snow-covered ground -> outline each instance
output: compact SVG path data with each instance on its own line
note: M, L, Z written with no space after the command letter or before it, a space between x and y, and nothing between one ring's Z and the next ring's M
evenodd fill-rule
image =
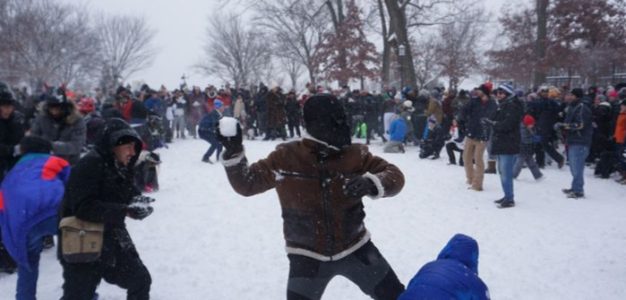
M515 185L517 207L505 210L497 209L491 201L502 196L497 175L486 175L483 193L466 190L463 168L456 166L448 166L446 157L436 161L418 159L417 148L409 148L407 154L382 154L382 147L375 142L370 149L401 168L406 178L405 188L397 197L374 200L364 199L367 215L366 222L375 243L393 267L402 281L407 283L422 265L434 259L447 240L455 233L465 233L477 239L480 246L480 275L489 287L493 299L626 299L626 205L625 188L611 180L595 179L589 169L586 175L586 199L578 200L566 199L560 190L568 185L571 178L567 168L560 170L550 166L545 172L546 180L536 183L526 168ZM161 190L156 194L155 213L144 221L128 221L129 229L139 251L153 278L152 299L284 299L288 265L283 246L280 206L274 190L247 199L235 194L229 185L222 166L202 163L200 159L208 144L197 140L178 141L162 151ZM38 299L59 299L61 295L62 271L51 249L42 255ZM367 299L354 285L342 278L335 278L328 287L324 299ZM277 143L246 140L248 158L252 161L265 157ZM13 299L16 275L0 275L0 299ZM125 292L103 282L98 291L102 300L125 299Z

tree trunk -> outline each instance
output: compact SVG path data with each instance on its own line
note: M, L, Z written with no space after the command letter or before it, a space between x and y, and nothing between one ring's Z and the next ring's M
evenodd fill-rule
M535 44L534 55L535 53L535 62L533 78L533 85L537 87L545 82L546 78L545 71L543 67L543 63L546 53L547 29L547 9L549 4L549 0L536 0L537 28L537 38Z
M411 86L412 88L416 88L416 77L410 42L408 42L408 32L406 24L406 17L404 11L404 7L400 7L397 0L385 0L385 2L389 16L390 22L390 28L393 28L395 34L396 34L398 45L404 45L406 50L404 56L398 56L398 61L402 66L402 78L404 78L405 85Z
M388 34L387 25L385 15L384 6L382 0L377 0L378 4L378 7L380 15L382 31L383 43L382 63L381 78L383 87L389 85L390 73L390 58L391 60L390 51L390 47L388 39L389 35Z

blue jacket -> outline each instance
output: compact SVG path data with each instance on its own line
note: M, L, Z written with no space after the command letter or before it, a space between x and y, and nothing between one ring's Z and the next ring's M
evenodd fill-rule
M407 127L406 122L403 118L397 117L391 124L389 128L389 130L390 140L396 142L403 142L405 138L407 131Z
M424 265L410 282L406 290L397 300L453 299L460 300L490 300L489 292L487 287L478 276L478 245L476 241L470 237L460 234L456 234L448 243L438 256L437 260Z
M218 110L214 110L204 116L200 121L198 128L198 133L201 138L206 140L208 139L212 139L217 137L217 128L219 121L222 117Z
M27 154L19 160L6 176L0 188L0 225L2 232L2 238L6 248L18 265L29 266L27 251L27 235L33 227L44 220L57 215L64 192L64 188L68 178L70 170L69 163L61 158L45 154Z

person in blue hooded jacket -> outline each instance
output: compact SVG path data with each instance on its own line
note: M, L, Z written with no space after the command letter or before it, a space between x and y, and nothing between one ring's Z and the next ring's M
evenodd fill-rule
M22 139L20 146L21 158L18 162L9 172L2 183L0 190L0 226L2 230L2 238L6 248L18 265L18 273L16 299L35 299L38 275L40 254L43 248L43 240L45 236L50 236L57 233L57 217L58 211L70 170L69 163L64 159L50 155L53 146L48 140L34 136L29 136Z
M488 288L478 275L478 259L479 251L477 242L471 237L461 234L457 234L451 239L438 256L437 260L428 263L422 267L410 282L406 290L397 300L438 300L443 299L466 300L490 300Z

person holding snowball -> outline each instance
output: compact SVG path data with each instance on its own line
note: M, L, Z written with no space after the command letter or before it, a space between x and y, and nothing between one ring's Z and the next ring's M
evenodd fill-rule
M236 192L244 196L254 196L275 187L281 205L283 222L283 230L290 267L287 289L287 299L320 299L326 287L335 275L341 275L354 283L366 294L374 299L395 300L405 289L393 270L371 240L370 235L364 224L365 215L362 197L367 196L373 199L395 196L404 187L404 176L398 167L369 152L367 145L351 144L351 130L342 105L333 95L317 94L307 100L303 109L305 129L307 133L302 140L280 144L268 157L250 165L245 156L240 126L234 125L235 131L220 122L219 139L225 147L223 162L229 181Z

